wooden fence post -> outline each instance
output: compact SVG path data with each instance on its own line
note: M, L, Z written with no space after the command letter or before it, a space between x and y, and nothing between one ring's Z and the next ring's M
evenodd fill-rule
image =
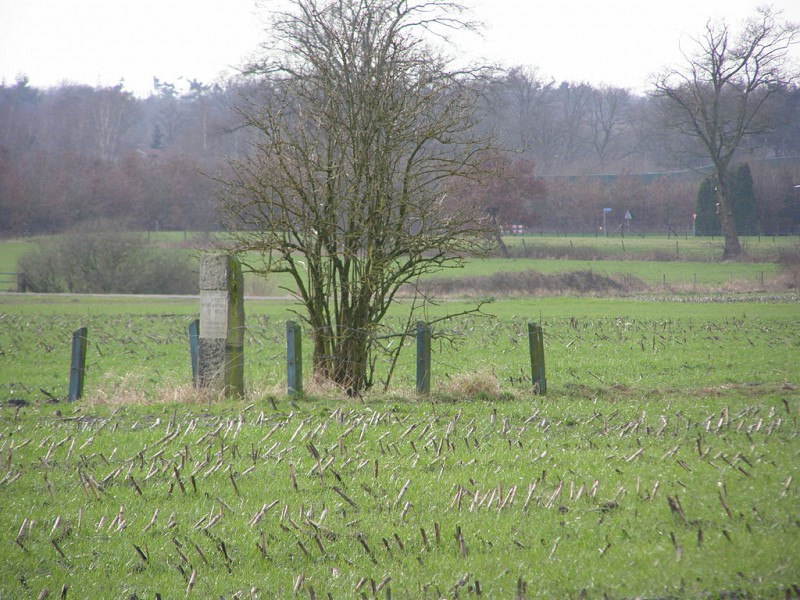
M192 375L193 387L199 387L199 336L200 320L196 319L189 324L188 329Z
M429 325L423 321L417 321L417 360L416 383L416 389L418 394L428 394L430 390L431 358L431 330Z
M289 395L302 394L302 381L303 377L302 370L302 343L301 328L299 324L293 321L287 321L286 327L287 335L287 392Z
M72 343L71 366L68 401L72 402L81 398L83 394L88 330L86 327L82 327L73 333Z
M531 362L532 381L534 392L540 394L545 394L547 389L545 370L545 362L543 338L543 331L541 326L533 323L529 323L528 327Z

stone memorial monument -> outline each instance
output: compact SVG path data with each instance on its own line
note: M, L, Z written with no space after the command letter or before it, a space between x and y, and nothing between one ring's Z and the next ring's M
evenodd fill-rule
M200 267L200 321L198 347L198 386L222 389L227 397L240 397L244 395L244 358L243 354L244 322L243 276L240 262L234 257L220 252L203 255Z

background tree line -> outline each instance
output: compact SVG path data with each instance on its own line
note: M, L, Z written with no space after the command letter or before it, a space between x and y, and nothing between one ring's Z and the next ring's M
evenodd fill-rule
M252 83L242 79L213 84L196 81L173 83L156 80L148 98L137 98L121 86L102 88L67 84L51 89L35 89L24 78L0 86L0 235L56 233L96 219L124 220L132 230L210 230L219 227L213 179L228 172L228 158L240 156L253 140L239 117L240 97L253 95ZM603 207L612 208L610 225L619 226L627 209L634 215L633 226L640 231L691 230L692 214L698 212L698 192L709 162L693 151L692 141L670 128L663 118L663 99L615 87L552 81L530 67L517 67L491 76L484 92L480 128L496 133L504 145L516 152L498 169L514 183L476 188L469 193L486 195L485 203L501 224L517 223L548 231L597 232ZM747 232L773 234L794 233L800 223L800 191L793 187L800 182L800 88L789 84L773 94L768 110L776 126L768 132L747 136L735 158L735 164L747 163L752 177L755 223L750 223Z

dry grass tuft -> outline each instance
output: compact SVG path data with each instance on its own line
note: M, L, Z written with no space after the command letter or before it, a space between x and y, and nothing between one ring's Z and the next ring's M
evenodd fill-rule
M155 393L146 393L142 390L147 389L140 377L133 374L128 374L122 377L107 373L102 379L99 388L91 394L84 397L81 401L89 405L106 405L110 406L131 405L149 405L174 403L189 404L205 404L221 402L225 400L224 394L219 390L194 388L191 384L167 384L160 386Z
M314 376L310 379L303 382L303 389L305 394L317 397L332 398L340 398L347 395L347 390L342 386L329 379Z
M447 382L442 385L441 391L449 396L472 398L478 397L489 398L498 398L501 394L501 390L500 381L494 373L489 371L479 371L470 373L460 373L449 378Z

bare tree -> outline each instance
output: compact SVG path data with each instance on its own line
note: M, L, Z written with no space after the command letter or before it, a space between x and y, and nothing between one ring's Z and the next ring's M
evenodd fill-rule
M581 156L585 156L585 149L588 144L587 125L586 120L590 98L590 87L584 83L573 83L563 82L554 91L560 108L559 121L560 137L559 160L562 171L565 165L574 164Z
M181 103L175 84L162 81L153 77L155 94L151 96L150 101L158 107L156 122L163 136L163 143L168 147L174 145L178 137L178 133L186 124L185 106Z
M536 68L518 66L510 69L506 75L495 86L499 88L495 102L501 107L502 123L507 131L507 143L510 148L524 153L530 151L536 144L537 134L535 130L537 120L541 120L540 112L544 109L543 95L552 88L552 82L545 82L540 76Z
M611 160L623 154L622 148L623 144L627 118L626 111L629 101L630 93L623 88L611 87L601 87L594 89L590 89L587 111L589 126L591 130L591 144L598 161L600 167L604 169ZM626 152L633 152L632 148Z
M725 22L708 22L701 36L693 40L693 51L685 54L684 65L667 70L655 79L655 95L666 100L670 127L699 141L704 153L713 163L718 215L725 240L724 258L734 258L742 252L736 229L728 185L729 168L737 150L747 136L763 133L770 127L767 108L768 99L784 84L798 76L789 66L789 49L800 40L800 28L795 24L781 20L780 14L769 7L760 7L736 36Z
M533 200L544 197L545 193L544 183L534 175L535 163L515 153L496 151L486 162L486 174L480 181L470 180L454 181L448 192L448 197L458 205L465 202L471 205L481 206L491 222L496 246L503 258L510 258L510 254L502 238L505 229L514 225L530 227L540 224L542 218L533 208Z
M94 104L92 108L92 121L94 127L98 158L104 161L109 161L115 159L122 139L126 132L134 126L140 115L139 107L131 93L123 90L121 83L113 87L101 89L96 92Z
M382 337L381 322L402 287L439 268L460 266L467 255L486 251L489 242L487 216L476 203L445 201L446 185L452 178L478 176L487 144L474 130L483 87L481 71L453 71L422 36L465 25L461 4L445 0L291 0L289 10L277 14L269 34L276 45L255 71L262 76L261 92L242 112L248 124L257 133L248 157L232 162L234 174L222 188L223 213L234 238L233 250L245 257L259 256L259 262L247 261L256 273L284 272L292 276L294 292L304 307L301 316L311 328L315 376L333 381L353 393L371 387Z

